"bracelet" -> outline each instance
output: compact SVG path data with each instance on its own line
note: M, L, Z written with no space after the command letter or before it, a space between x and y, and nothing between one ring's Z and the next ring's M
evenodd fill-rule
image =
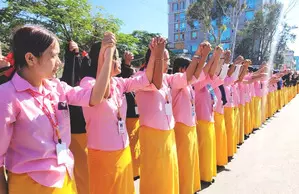
M200 59L203 57L199 55L194 54L196 55L193 55L193 58Z
M158 58L154 60L157 61L161 61L159 60L164 61L164 58Z

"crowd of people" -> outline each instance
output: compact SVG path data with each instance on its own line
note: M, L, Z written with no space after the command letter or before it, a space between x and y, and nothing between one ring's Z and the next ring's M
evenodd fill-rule
M143 63L137 70L130 65L135 56L127 50L121 59L117 49L117 40L113 33L107 32L101 41L93 44L89 52L81 52L76 42L70 41L65 49L63 75L59 80L55 76L62 63L59 58L60 48L58 38L51 32L40 26L25 25L14 32L12 37L11 52L7 57L0 56L0 111L0 193L19 194L131 194L135 193L134 180L140 179L140 194L192 194L201 191L201 184L211 184L217 174L217 168L223 168L234 156L239 148L255 129L260 128L264 122L291 101L299 93L298 78L296 73L286 69L278 71L271 68L271 64L264 62L257 69L253 68L251 60L240 56L231 60L231 52L218 46L213 51L209 42L201 42L192 58L178 56L173 63L173 72L169 74L170 57L166 46L166 38L154 37L151 41Z

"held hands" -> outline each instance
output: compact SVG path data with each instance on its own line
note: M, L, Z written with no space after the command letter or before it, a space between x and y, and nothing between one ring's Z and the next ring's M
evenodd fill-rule
M69 51L77 53L79 53L79 48L77 43L72 40L69 42Z
M117 43L115 35L111 32L105 32L104 37L101 44L101 51L104 51L105 55L104 53L105 57L107 54L108 53L112 56L116 48L116 41Z
M225 50L223 55L224 59L224 63L227 64L230 62L231 56L231 51L230 50L226 50L226 52Z
M195 51L195 55L198 55L204 58L206 58L211 51L212 50L211 45L209 42L205 41L206 42L202 42L199 46L196 52Z
M217 46L214 51L213 55L217 58L220 58L221 54L222 56L223 51L222 47L218 46Z
M164 58L164 52L166 45L166 39L161 37L156 37L154 38L153 38L150 44L150 46L149 46L155 58L155 60L160 60Z
M130 52L129 51L125 51L124 56L125 64L127 65L131 65L132 60L134 59L134 55Z
M241 64L242 64L243 60L244 62L244 57L240 55L240 56L237 57L234 62L234 65Z

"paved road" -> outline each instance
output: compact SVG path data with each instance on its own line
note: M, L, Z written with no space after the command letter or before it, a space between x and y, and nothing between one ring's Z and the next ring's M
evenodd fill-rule
M299 95L284 108L271 119L259 130L250 136L240 148L232 161L228 164L224 170L218 173L214 183L210 186L202 190L199 194L299 194ZM135 182L137 192L138 190L138 182Z

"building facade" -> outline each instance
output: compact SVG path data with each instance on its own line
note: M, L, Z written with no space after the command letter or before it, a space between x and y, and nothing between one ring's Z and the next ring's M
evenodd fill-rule
M296 71L299 71L299 56L296 56L294 57L296 66Z
M200 24L196 21L193 22L194 28L192 28L187 24L186 17L186 12L189 6L197 0L168 0L168 37L169 45L172 51L176 53L194 53L199 45L205 38L204 33L201 29ZM239 21L239 29L242 29L248 21L252 20L256 11L262 8L263 5L269 3L275 3L277 0L239 0L243 2L246 1L247 7L244 13L241 17ZM232 27L229 24L229 18L223 18L223 22L227 25L227 29L222 33L221 40L222 48L227 49L231 48ZM211 25L216 26L215 20ZM212 37L208 37L209 40Z

